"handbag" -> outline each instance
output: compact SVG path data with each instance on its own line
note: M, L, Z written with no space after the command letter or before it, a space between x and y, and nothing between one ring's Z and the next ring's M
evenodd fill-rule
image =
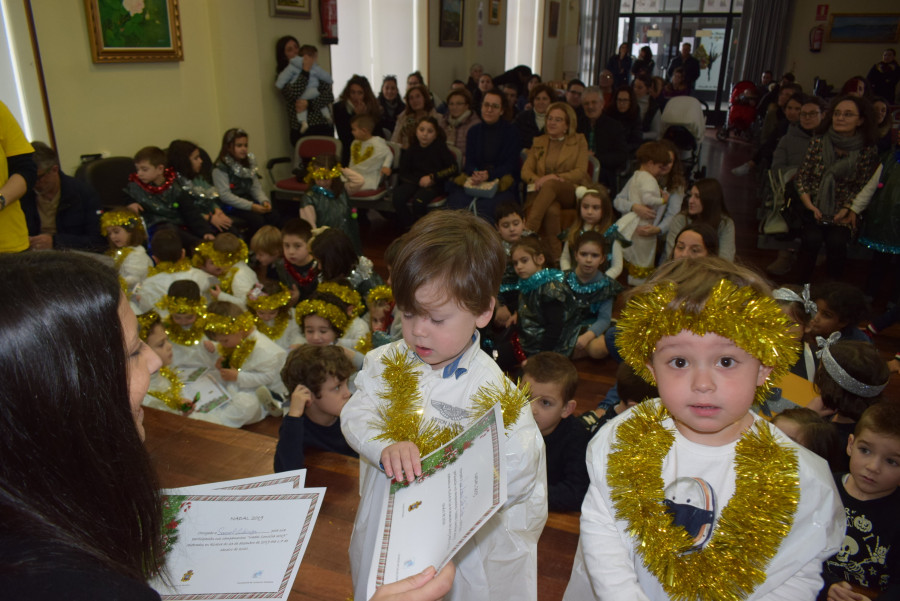
M781 210L781 214L789 229L793 230L801 228L803 221L804 215L807 210L800 198L799 194L793 182L788 182L785 187L784 204Z

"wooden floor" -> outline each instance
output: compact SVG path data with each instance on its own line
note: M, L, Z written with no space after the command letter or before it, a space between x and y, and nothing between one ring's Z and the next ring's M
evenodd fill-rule
M748 144L735 140L723 142L715 139L713 130L708 130L702 146L700 164L707 167L707 176L719 179L724 188L727 206L736 224L736 244L738 261L761 270L776 258L776 251L757 249L757 180L752 177L736 177L731 175L731 169L748 161L754 152ZM551 513L539 544L539 600L544 601L558 601L562 596L568 581L578 537L578 512L562 513ZM575 361L580 379L576 395L579 414L594 408L615 381L616 364L612 360L598 361L583 359ZM387 219L373 211L361 227L365 255L372 259L378 272L386 276L383 259L383 251L396 234L389 214ZM900 326L893 326L876 339L876 343L886 361L900 349ZM868 272L866 260L851 260L847 267L848 281L862 285ZM246 429L277 437L278 421L274 418L269 418ZM886 392L887 398L900 399L900 378L895 374ZM885 308L887 290L882 290L881 295L875 299L874 306L876 316ZM787 281L775 278L776 285Z

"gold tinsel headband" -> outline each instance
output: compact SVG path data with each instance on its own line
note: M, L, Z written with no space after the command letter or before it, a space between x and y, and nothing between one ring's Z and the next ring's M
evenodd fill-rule
M204 299L199 299L193 300L182 297L173 297L167 294L162 297L160 301L157 302L156 306L161 309L166 311L170 314L191 314L201 316L206 312L206 303Z
M236 317L232 317L209 313L205 317L205 330L217 334L228 335L243 331L251 331L255 326L255 320L253 315L249 312L245 312Z
M332 282L324 282L317 285L317 292L327 293L337 297L353 309L353 317L360 315L364 309L360 294L353 288Z
M248 297L247 306L256 311L262 310L265 311L274 311L288 305L291 301L291 297L290 292L284 284L279 283L281 289L277 293L270 295L260 295L252 298Z
M621 356L644 380L656 384L648 366L660 338L674 336L685 330L702 336L708 333L714 333L729 339L764 365L774 368L765 383L756 390L756 401L761 402L769 396L773 382L789 371L798 358L797 344L790 334L791 321L773 299L749 287L739 287L724 278L714 286L700 313L688 312L683 306L671 307L677 293L677 284L668 281L658 284L649 292L633 297L622 311L616 341Z
M103 236L107 236L109 227L120 227L134 229L143 231L143 226L139 216L129 211L109 211L102 214L100 220L101 232Z
M299 326L303 329L303 318L308 315L316 315L328 321L337 332L339 338L343 335L349 322L349 318L345 312L339 307L333 304L319 299L313 300L305 300L298 304L295 309L295 319Z
M380 285L371 289L366 299L368 304L373 305L382 302L393 303L394 301L391 288L386 285Z
M154 325L161 323L160 314L153 310L137 315L139 327L139 336L142 341L146 342L150 332Z
M195 258L194 265L201 268L205 259L209 259L218 267L223 268L227 268L231 267L239 262L246 262L249 255L248 247L243 240L239 240L241 246L237 251L228 253L216 250L214 247L214 241L207 241L203 242L196 247L194 256Z
M307 168L307 174L304 179L305 183L309 184L313 183L317 180L327 180L339 178L342 174L342 168L339 162L333 168L319 167L316 164L316 158L314 158L309 161Z

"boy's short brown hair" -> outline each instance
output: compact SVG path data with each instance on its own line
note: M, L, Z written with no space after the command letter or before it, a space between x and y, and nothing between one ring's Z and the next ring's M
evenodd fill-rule
M167 157L165 152L157 146L148 146L139 150L134 157L134 163L149 162L153 167L164 166L167 164Z
M320 397L322 385L330 375L341 381L347 380L354 371L354 366L340 346L321 346L303 345L290 352L280 373L281 379L290 394L300 384L307 387L315 397Z
M355 125L359 128L371 133L375 131L376 122L373 116L368 113L360 113L353 116L351 120L351 125Z
M311 45L307 44L303 44L299 49L299 56L313 55L317 55L318 51L316 46Z
M558 353L548 351L544 351L529 357L523 368L523 376L527 376L537 382L557 384L563 396L562 400L564 404L574 398L578 382L578 372L570 359Z
M403 247L408 239L408 234L402 234L393 240L387 247L384 252L384 257L383 257L386 267L390 270L392 270L398 256Z
M622 401L629 402L639 403L645 400L659 397L659 393L657 387L643 379L629 364L624 362L618 365L616 375L616 384L619 397Z
M896 401L880 401L867 408L862 414L855 427L854 433L854 437L860 437L865 430L885 436L900 439L900 404Z
M395 300L398 307L418 313L423 310L415 298L416 292L423 286L430 283L440 286L447 295L451 296L468 312L478 315L490 310L493 298L498 294L501 280L506 264L506 256L499 238L487 222L464 210L452 211L436 211L428 214L417 222L410 231L408 239L399 254L392 270L392 281Z
M254 233L250 241L250 249L254 252L263 252L270 255L279 256L282 254L282 232L274 226L268 225L264 225Z
M184 248L181 238L177 230L173 228L163 228L156 231L151 240L150 244L152 255L157 258L160 262L175 262L181 259Z
M227 301L222 301L214 300L208 304L206 310L207 314L217 315L234 319L239 317L246 312L237 304ZM211 329L204 330L207 337L214 341L217 340L217 332Z
M241 239L235 235L229 232L221 232L215 236L212 246L213 250L222 253L230 254L239 253L243 247L243 243Z
M635 156L640 166L651 161L658 164L668 164L671 158L668 150L666 146L657 141L651 141L643 143L637 150Z
M295 236L308 243L312 236L312 227L306 220L299 218L295 218L287 221L284 225L281 231L282 240L286 236Z

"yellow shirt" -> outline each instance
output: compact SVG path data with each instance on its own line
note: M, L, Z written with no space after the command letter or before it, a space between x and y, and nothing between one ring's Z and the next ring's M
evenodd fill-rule
M32 153L33 149L13 116L5 104L0 101L0 186L4 185L9 179L8 167L6 158L19 155ZM0 212L0 253L20 252L29 249L29 238L24 214L18 201L14 201Z

